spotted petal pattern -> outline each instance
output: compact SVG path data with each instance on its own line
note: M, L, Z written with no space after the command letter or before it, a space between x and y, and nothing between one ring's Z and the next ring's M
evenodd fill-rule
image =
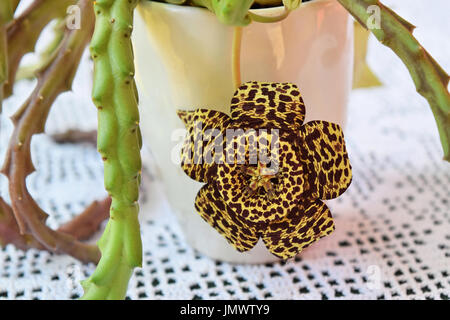
M227 148L245 151L241 158L246 161L238 165L239 157L235 157L232 163L226 162L222 165L218 166L215 184L221 196L238 215L249 223L267 223L284 217L296 206L304 190L304 172L303 165L298 156L298 150L289 132L283 131L277 133L249 131L244 135L240 136L236 135ZM265 191L251 196L248 191L249 177L243 173L243 168L250 165L249 160L253 144L247 141L266 141L267 151L267 157L271 159L267 166L268 170L273 169L276 174L273 185L273 198L269 198ZM266 149L259 144L259 151ZM256 168L257 166L254 162L251 167ZM233 152L227 149L227 154Z
M341 195L351 183L352 176L342 130L338 125L322 121L314 121L304 124L305 108L298 88L294 84L249 82L239 88L232 99L231 116L213 110L180 111L179 115L186 125L188 132L182 154L182 168L192 179L207 183L198 193L194 206L201 217L219 232L239 251L249 251L261 238L270 252L282 259L291 258L315 241L331 233L334 229L334 222L328 207L319 199L330 199Z
M241 221L234 212L228 206L217 191L212 185L206 185L201 188L195 200L195 207L201 217L221 234L240 252L248 251L254 247L258 241L259 237L254 228L250 227Z
M238 88L231 102L231 116L235 125L248 127L256 129L263 128L286 128L294 130L299 129L303 123L305 116L305 107L299 89L295 84L287 83L251 82L247 82Z
M309 203L301 203L284 218L269 225L263 234L263 241L271 253L282 259L286 259L291 258L313 243L321 238L330 234L334 231L335 227L330 211L326 205L321 200L317 200Z
M214 152L216 147L221 148L225 129L229 126L230 120L229 116L218 111L203 109L198 109L194 111L184 111L180 110L176 113L184 123L188 132L185 138L181 154L181 167L188 176L197 181L202 182L210 182L215 177L217 169L217 164L223 162L223 153Z
M307 151L302 153L304 162L309 164L309 174L316 177L315 182L318 194L316 197L320 199L332 199L338 197L347 189L351 182L352 178L352 172L350 163L345 145L343 132L340 126L336 124L324 121L312 121L307 123L301 128L300 133L302 144L302 149Z

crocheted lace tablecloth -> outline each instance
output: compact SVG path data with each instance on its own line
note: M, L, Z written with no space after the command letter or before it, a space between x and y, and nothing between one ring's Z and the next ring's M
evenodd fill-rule
M153 176L154 169L149 160L143 174L141 225L144 248L143 267L136 270L129 284L128 297L132 299L450 299L450 165L442 160L442 152L433 116L425 100L416 93L406 69L390 50L380 45L372 38L369 44L369 64L385 85L379 88L354 90L351 97L346 138L354 172L353 183L344 195L328 203L336 220L336 232L313 245L292 261L259 265L235 265L212 260L196 252L185 243L182 233L162 191L161 184ZM38 170L29 177L28 184L31 192L43 209L50 213L48 225L55 227L79 212L93 200L104 198L102 162L94 146L86 144L56 144L47 134L34 137L32 145L33 162ZM70 257L31 250L24 252L9 245L0 250L0 299L74 299L83 294L79 281L93 272L94 265L84 265ZM413 0L395 1L384 1L419 27L414 33L446 70L450 70L450 21L447 16L450 6L448 0ZM91 102L88 81L92 67L86 56L75 80L73 91L59 97L50 115L47 133L62 132L69 128L93 129L96 125L96 110ZM24 101L34 85L34 81L22 81L17 84L14 96L5 102L0 134L0 156L2 160L12 126L8 117ZM7 199L7 180L3 175L0 179L0 196Z

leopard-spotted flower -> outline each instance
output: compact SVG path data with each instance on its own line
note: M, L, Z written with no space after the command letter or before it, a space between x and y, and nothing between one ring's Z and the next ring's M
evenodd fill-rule
M197 181L205 183L195 199L195 207L201 217L219 232L240 252L251 250L261 238L271 253L282 259L291 258L315 241L331 233L335 227L330 211L322 200L332 199L342 194L351 183L352 174L342 131L338 125L323 121L313 121L303 124L305 116L305 107L298 88L294 84L249 82L242 85L233 96L231 103L231 116L218 111L203 109L177 112L188 130L181 153L181 165L186 174Z

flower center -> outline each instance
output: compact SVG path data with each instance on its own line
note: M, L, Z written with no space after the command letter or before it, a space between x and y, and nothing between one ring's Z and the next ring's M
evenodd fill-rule
M260 163L259 162L258 166L245 166L243 169L243 173L249 178L247 188L246 186L245 192L252 196L256 194L260 194L265 193L270 201L275 195L275 190L274 186L278 181L277 174L279 169L268 168Z

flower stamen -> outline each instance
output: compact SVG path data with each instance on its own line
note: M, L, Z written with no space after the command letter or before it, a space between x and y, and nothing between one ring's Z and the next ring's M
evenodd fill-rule
M273 199L275 195L274 181L277 181L277 174L278 170L270 169L260 163L259 162L257 167L253 166L247 166L243 167L242 171L245 175L250 177L249 182L246 188L245 187L245 191L250 197L261 191L264 190L269 200Z

